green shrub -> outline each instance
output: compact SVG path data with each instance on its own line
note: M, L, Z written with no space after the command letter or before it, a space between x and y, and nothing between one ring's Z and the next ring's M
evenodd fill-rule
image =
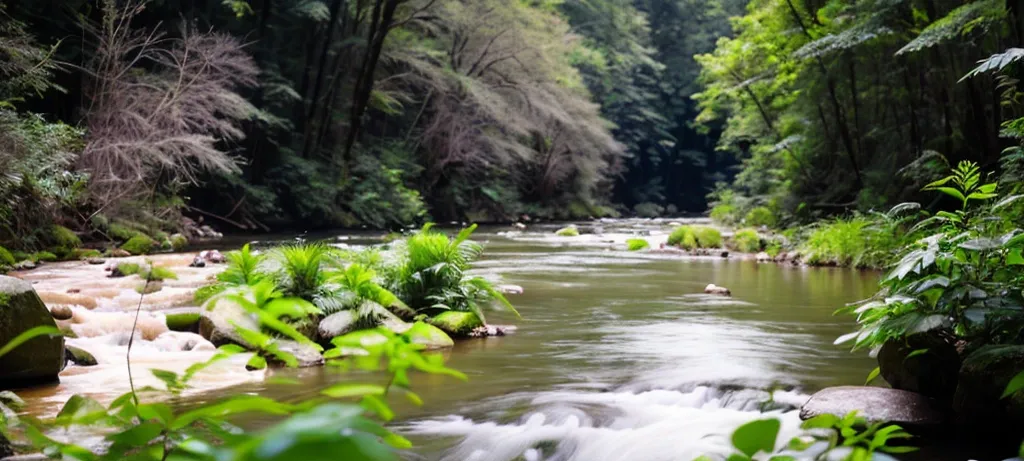
M117 265L114 270L118 273L122 275L127 276L139 274L142 269L140 265L136 263L132 263L122 262Z
M693 231L697 241L698 246L701 248L720 248L722 245L722 237L720 231L714 228L703 226L694 226Z
M775 240L770 242L765 246L764 251L770 256L774 259L782 252L782 245L779 241Z
M575 237L580 235L578 229L574 226L567 226L556 231L555 233L557 236L570 237Z
M816 225L812 229L799 249L806 262L813 265L835 265L859 267L882 268L892 261L895 251L900 247L902 240L897 228L891 223L881 218L870 218L863 216L856 216L849 218L840 218Z
M171 245L173 250L179 252L185 249L189 244L188 238L181 234L172 234L170 238Z
M142 255L150 253L157 245L157 243L149 237L140 233L132 237L125 243L120 248L134 255Z
M16 261L18 261L31 260L32 256L31 254L22 251L18 251L16 250L12 252L11 253Z
M696 237L691 226L679 226L671 233L668 239L668 244L686 249L694 249L698 247Z
M79 237L71 230L63 226L55 225L50 229L51 240L55 243L57 247L69 249L72 249L80 247L82 243Z
M16 262L14 255L4 247L0 246L0 265L4 265L11 266L15 264Z
M736 223L738 216L738 210L733 204L720 204L713 207L710 212L710 217L714 222L725 225L730 225Z
M58 261L59 260L58 256L51 252L47 251L41 251L32 255L31 259L35 261L50 262Z
M732 238L732 246L735 250L746 253L755 253L761 251L762 247L761 239L756 230L752 229L743 229L737 231Z
M760 227L760 226L773 227L776 225L776 219L773 212L766 207L760 206L762 207L756 207L750 210L746 215L744 219L745 224L749 226Z
M649 248L649 244L647 240L643 239L628 239L626 242L629 251L638 251L643 250Z

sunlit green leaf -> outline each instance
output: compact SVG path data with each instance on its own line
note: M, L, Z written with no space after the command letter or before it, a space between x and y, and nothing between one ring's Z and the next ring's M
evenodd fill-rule
M1024 388L1024 370L1013 377L1009 382L1003 392L1001 398L1005 398L1016 393Z
M760 451L767 453L774 451L776 440L781 424L778 419L763 419L753 421L740 426L733 434L732 439L733 445L744 454L750 457Z
M865 382L865 385L868 385L880 375L880 367L875 367L869 374Z
M383 386L370 384L353 384L343 383L331 386L321 391L322 394L333 398L360 397L370 395L385 395L386 390Z

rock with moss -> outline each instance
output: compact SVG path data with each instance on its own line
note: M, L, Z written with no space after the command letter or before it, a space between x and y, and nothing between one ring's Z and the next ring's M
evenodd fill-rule
M51 227L50 232L50 238L57 248L64 248L70 250L80 247L82 244L81 240L76 233L66 227L56 225Z
M108 236L116 240L123 241L127 241L141 233L137 230L120 222L115 222L110 224L107 230Z
M201 308L193 307L186 307L182 308L177 308L164 311L167 326L171 331L188 332L197 332L201 314Z
M1024 389L1003 397L1003 393L1011 380L1024 370L1024 345L992 345L983 347L967 356L964 360L959 372L957 386L953 399L953 409L959 423L973 427L1020 427L1024 422Z
M427 349L437 349L450 347L454 346L454 342L451 337L439 328L421 321L416 321L405 333L413 344L421 344Z
M73 259L86 261L95 258L100 258L102 254L99 250L93 249L83 249L79 248L72 251Z
M15 265L17 261L12 253L5 248L0 245L0 265L4 265L11 266Z
M477 328L483 326L483 323L477 315L471 312L448 311L435 316L428 322L453 337L467 337Z
M169 238L173 251L180 252L187 248L189 244L189 239L182 234L178 233L170 236Z
M64 339L60 336L44 336L36 337L0 357L0 389L24 387L58 381L57 376L64 364ZM6 344L22 333L36 327L57 327L49 311L29 283L12 277L0 276L0 344Z
M257 319L234 301L222 298L213 303L202 310L199 322L199 334L218 347L227 344L236 344L248 348L253 347L237 332L236 327L256 331L260 331L260 325Z
M41 251L34 254L31 259L33 259L38 262L54 262L59 260L58 256L52 252L46 251Z
M556 231L555 233L557 236L568 237L575 237L580 235L578 228L574 225L569 225L571 226L564 227Z
M137 234L121 246L121 249L133 255L143 255L148 254L158 247L158 244L154 240L147 236L142 234Z
M94 354L75 344L67 344L66 349L67 359L76 365L81 366L94 366L98 364Z

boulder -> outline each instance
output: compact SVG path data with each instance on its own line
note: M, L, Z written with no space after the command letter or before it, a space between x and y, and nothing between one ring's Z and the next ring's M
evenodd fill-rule
M171 330L185 332L197 332L202 312L202 309L197 307L182 307L163 311L166 321L167 327Z
M207 262L218 264L220 263L224 263L226 260L225 256L217 250L207 250L199 253L200 257Z
M986 426L1019 427L1024 423L1024 391L1020 391L1005 398L1001 397L1011 379L1024 369L1024 345L1003 345L1001 346L985 346L966 357L959 372L958 384L953 399L953 410L959 423L976 427Z
M298 342L293 340L279 339L276 343L280 350L293 355L296 359L300 368L319 366L324 363L324 359L320 351L312 345ZM279 365L282 363L272 356L271 356L267 358L269 362Z
M727 296L731 296L731 291L727 288L718 286L714 284L710 284L705 287L704 292L708 294Z
M437 349L450 347L454 346L454 341L442 330L434 326L421 321L414 322L406 333L409 337L412 343L420 344L424 345L426 349Z
M890 340L881 347L877 356L881 375L892 388L914 392L933 398L945 403L950 402L956 390L958 375L961 365L961 360L955 346L934 333L919 333L900 340Z
M83 366L92 366L97 365L97 361L93 354L82 348L76 345L66 344L66 352L68 360L76 365Z
M202 268L206 266L206 262L204 258L200 255L196 255L193 259L193 260L189 265L189 267L198 268Z
M483 326L483 323L476 314L469 312L447 311L436 316L429 320L429 323L437 327L452 337L467 337L477 328Z
M120 258L125 257L129 257L132 255L128 251L119 248L115 248L108 251L110 257Z
M64 305L53 305L50 309L51 316L56 320L70 320L73 316L73 312L70 306Z
M770 262L772 261L772 257L766 252L760 252L755 255L756 262Z
M236 344L246 347L250 347L237 332L235 326L251 330L260 330L258 319L246 312L244 308L227 299L220 299L213 305L202 311L199 321L199 334L218 347L225 344Z
M801 408L800 417L805 420L824 414L830 414L841 417L852 411L858 411L859 415L871 422L886 422L916 426L930 426L942 424L946 418L941 405L935 400L916 393L901 390L876 387L848 386L841 386L823 389L813 395Z
M354 312L350 310L343 310L329 315L320 321L318 328L318 336L321 343L326 344L333 338L350 332L354 330L356 326L356 320Z
M500 292L504 294L523 294L524 290L521 286L517 285L507 284L499 285L495 288Z
M21 345L0 358L0 389L23 387L57 381L57 376L64 365L64 337L38 336ZM29 283L19 279L0 275L0 345L5 345L19 335L33 328L44 326L56 328L56 324L49 311Z

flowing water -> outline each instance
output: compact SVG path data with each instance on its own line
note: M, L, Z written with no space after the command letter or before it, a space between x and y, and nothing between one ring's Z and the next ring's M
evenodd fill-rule
M665 223L646 221L616 221L602 224L604 232L572 238L553 237L553 227L536 226L524 232L508 232L507 228L477 231L476 239L486 243L485 257L474 270L503 277L503 282L522 286L525 293L511 296L523 319L496 312L488 316L489 323L518 325L518 329L508 336L461 341L448 353L450 366L469 375L468 383L435 376L416 376L413 387L427 403L421 408L395 401L401 418L395 425L417 444L413 459L464 461L546 460L551 461L682 460L727 451L727 436L738 424L761 417L765 403L791 433L799 423L796 409L813 391L830 385L861 384L876 363L866 355L832 344L835 338L855 327L851 319L831 315L840 306L873 294L879 274L847 269L797 267L715 257L687 257L672 253L624 251L624 239L641 235L658 248L671 228ZM322 368L273 371L273 375L297 378L302 386L279 385L227 363L209 379L220 384L185 398L189 403L248 391L295 401L345 377ZM120 392L115 383L124 369L109 363L106 376L80 368L64 377L62 386L26 393L35 413L51 413L70 393L83 392L108 397ZM709 282L732 289L733 297L705 295L702 290ZM178 360L158 352L142 352L154 362ZM185 279L201 279L210 273L198 271ZM344 243L366 243L356 235ZM164 307L188 303L169 299ZM110 357L122 357L119 348Z

